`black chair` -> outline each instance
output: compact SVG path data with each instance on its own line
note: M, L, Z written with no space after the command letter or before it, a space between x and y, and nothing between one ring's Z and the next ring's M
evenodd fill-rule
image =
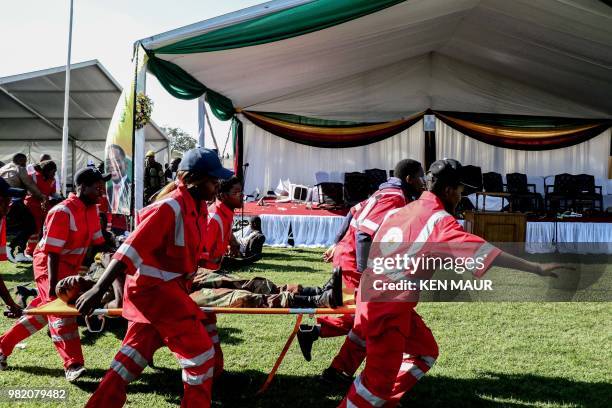
M573 176L574 177L576 188L576 195L575 200L576 210L581 209L581 210L590 209L596 209L603 213L603 203L602 186L595 186L595 178L593 175L583 174Z
M545 186L546 190L546 197L545 197L547 209L554 211L566 211L572 208L574 204L578 190L576 184L576 180L574 176L567 173L563 173L561 174L555 175L554 181L554 185L549 185Z
M345 196L345 200L349 205L353 205L367 199L370 193L370 185L368 177L365 173L357 172L350 172L345 174L345 181L344 186Z
M371 194L378 190L381 184L387 181L386 171L381 169L366 169L365 172L370 182L370 194Z
M342 183L332 182L324 182L316 185L318 193L319 204L323 204L327 206L336 207L341 207L345 205L344 198L344 186Z
M466 183L474 187L464 186L463 197L483 190L483 178L481 168L477 166L470 165L466 165L461 168L461 179Z
M536 188L535 184L529 184L526 175L521 173L510 173L506 175L506 191L511 194L511 201L513 210L523 212L538 211L542 211L542 198L541 194L536 192Z
M482 175L483 183L483 191L488 192L497 193L504 192L504 185L502 175L498 173L494 172L487 172Z

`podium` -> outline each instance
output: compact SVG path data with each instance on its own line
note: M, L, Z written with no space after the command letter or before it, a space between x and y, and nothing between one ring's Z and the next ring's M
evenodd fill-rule
M464 229L469 232L479 236L490 242L525 242L526 236L526 214L522 213L496 212L465 212L465 220Z

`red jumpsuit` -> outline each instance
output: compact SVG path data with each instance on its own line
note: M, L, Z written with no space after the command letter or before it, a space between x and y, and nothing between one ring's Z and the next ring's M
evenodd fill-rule
M6 217L2 217L0 220L0 261L6 261L8 260L6 247Z
M76 275L90 245L102 245L104 241L101 233L99 218L96 206L86 206L76 195L71 194L68 199L52 208L47 215L43 229L43 235L35 250L33 264L34 276L39 295L29 304L29 307L38 307L54 299L49 296L49 285L47 264L49 253L59 254L58 281L68 276ZM76 317L64 318L52 316L45 317L38 315L25 315L19 319L13 327L0 337L0 351L7 356L11 354L15 345L44 327L49 322L51 338L64 363L65 369L74 364L80 364L84 363L77 326Z
M222 202L217 199L215 203L209 207L208 230L205 246L205 251L200 262L200 266L213 270L219 270L223 256L226 252L229 244L232 231L234 212ZM223 372L223 355L218 334L216 314L212 313L206 313L206 318L203 322L215 348L215 377L217 377Z
M204 314L188 295L193 274L197 271L198 261L203 251L207 230L206 220L207 210L204 202L196 209L196 203L184 185L180 184L169 196L146 207L138 215L138 225L118 250L113 257L128 266L124 294L123 316L129 321L128 329L120 349L99 386L88 402L87 407L119 407L125 404L127 385L139 376L157 349L165 345L174 353L182 369L182 377L184 388L183 407L209 407L211 402L211 386L214 368L214 347L203 325Z
M357 376L340 406L345 407L392 407L398 404L403 394L412 388L416 383L434 364L438 355L438 346L430 330L414 309L418 305L416 301L369 301L365 293L374 293L365 276L373 271L369 268L364 273L361 286L358 292L355 324L365 335L367 352L365 369ZM370 258L382 256L392 258L398 254L414 256L421 254L425 245L433 243L453 243L469 245L471 251L469 255L475 257L484 256L485 260L479 269L474 270L474 276L481 277L501 251L480 238L464 231L455 218L445 211L442 202L432 193L424 192L420 198L392 215L385 221L375 236ZM383 254L380 243L390 244L391 251L386 250Z
M36 228L36 232L30 236L25 253L32 255L40 237L47 210L42 208L42 202L29 193L24 200L26 206L34 217ZM49 197L56 193L56 183L55 178L50 180L46 180L40 171L36 171L30 175L40 191L44 196Z
M368 199L351 208L353 217L348 231L335 248L333 264L342 268L342 275L344 287L355 291L359 284L362 273L358 270L356 256L356 236L358 232L365 233L372 238L389 212L405 206L407 202L404 194L400 187L390 187L379 190ZM344 344L330 365L337 370L351 375L355 373L365 357L365 342L361 333L354 326L354 315L343 315L339 317L333 317L327 316L316 319L321 326L320 334L321 338L347 335Z

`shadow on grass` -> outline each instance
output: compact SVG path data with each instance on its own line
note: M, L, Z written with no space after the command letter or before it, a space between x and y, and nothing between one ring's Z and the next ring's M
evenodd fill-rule
M456 406L469 407L520 407L537 404L548 405L566 405L582 407L608 407L612 384L603 382L591 383L570 380L562 378L531 375L518 375L487 372L475 378L466 379L441 376L424 377L402 400L402 406L436 408ZM215 384L213 394L213 406L234 407L288 407L292 408L311 407L336 407L346 393L346 389L324 385L313 376L278 375L267 392L261 396L254 395L266 379L267 374L260 371L248 370L240 372L226 372ZM172 369L164 368L146 369L137 381L128 386L128 401L138 402L138 394L162 394L170 404L180 404L183 388L180 378L179 367ZM74 385L86 392L93 393L106 371L94 368ZM27 366L14 368L34 375L63 376L63 370Z
M304 266L295 266L297 265L286 266L261 262L260 260L253 268L248 271L251 272L255 272L255 273L260 271L268 273L279 272L305 272L309 273L320 272L320 271L312 267ZM240 272L238 269L236 272Z
M124 339L127 328L127 320L123 319L107 319L104 331L99 333L93 333L87 330L82 331L81 338L81 343L84 345L94 345L98 339L106 333L112 333L117 339L122 340ZM237 335L243 332L241 329L229 327L219 328L220 338L223 344L234 345L240 344L244 342L244 339ZM84 327L84 322L82 326L80 321L79 321L79 325Z
M122 318L106 318L105 327L103 331L98 333L93 331L93 333L88 330L84 330L81 335L81 343L84 345L94 345L98 338L102 336L106 333L112 333L117 339L122 340L125 336L127 329L128 321ZM79 316L79 326L85 326L84 320Z
M221 344L235 345L243 343L244 339L236 335L242 333L241 329L230 327L219 327L218 329L219 337L220 335Z
M22 263L24 264L15 264L15 273L6 273L3 278L8 281L20 283L30 283L32 284L27 286L32 288L36 287L34 281L32 264Z

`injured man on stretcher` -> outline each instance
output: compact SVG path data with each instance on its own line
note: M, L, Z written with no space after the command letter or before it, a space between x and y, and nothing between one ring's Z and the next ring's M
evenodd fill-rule
M341 269L334 269L330 278L322 287L305 287L299 284L287 284L280 286L268 279L261 277L245 279L221 270L214 271L203 268L199 268L194 277L191 287L191 298L201 307L243 307L266 308L335 308L343 305ZM93 286L112 258L112 253L98 254L88 274L81 276L73 276L65 278L59 281L56 288L56 292L63 301L72 305L80 295L88 290ZM122 281L116 281L101 301L100 308L122 308L123 285Z
M340 269L334 269L330 278L322 287L304 287L298 284L287 284L280 286L268 279L260 277L245 279L218 271L213 271L200 268L195 275L190 296L199 306L222 307L286 308L335 308L343 305L342 296L342 278Z

